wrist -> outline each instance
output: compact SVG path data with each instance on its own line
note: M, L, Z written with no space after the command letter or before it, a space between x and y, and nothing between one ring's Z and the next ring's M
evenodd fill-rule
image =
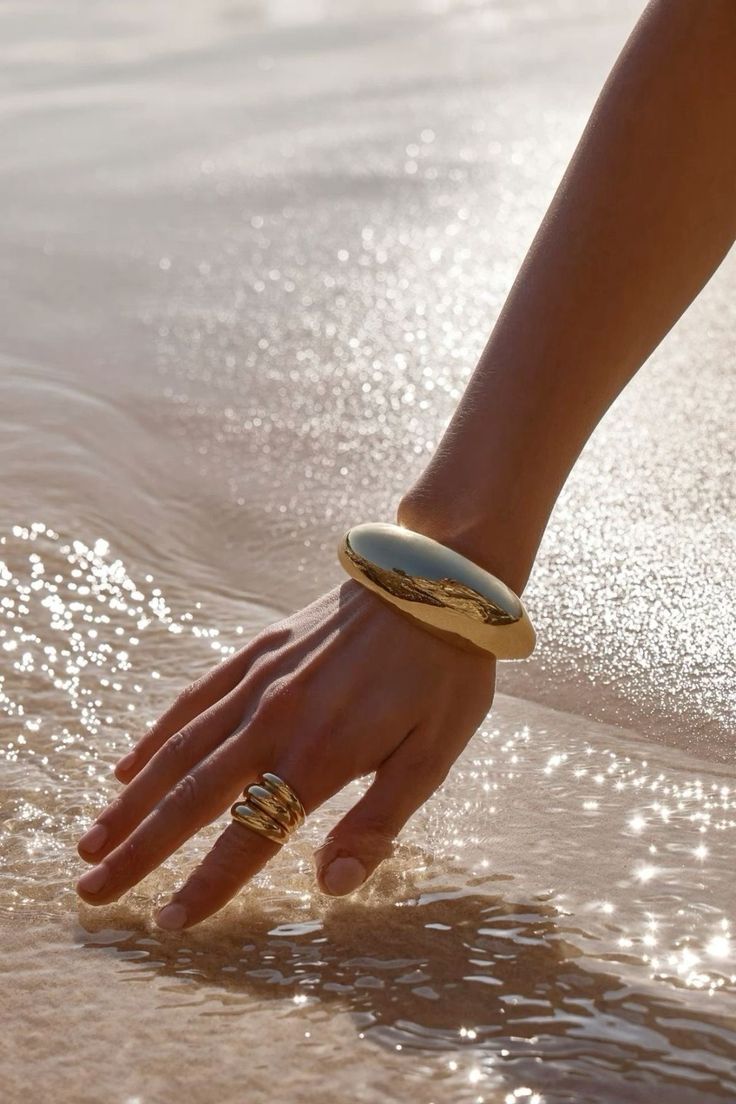
M477 516L472 504L465 501L462 494L433 497L412 487L399 501L396 512L396 523L432 538L463 555L501 580L519 595L523 592L532 569L539 541L525 527L518 524L518 517L498 511Z

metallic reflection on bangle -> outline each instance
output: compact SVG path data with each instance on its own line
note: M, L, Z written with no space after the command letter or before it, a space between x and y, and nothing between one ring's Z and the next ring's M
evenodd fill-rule
M413 619L420 621L425 628L460 645L494 653L499 658L525 658L533 652L536 634L521 599L502 581L459 553L428 537L399 525L384 523L363 523L349 529L338 545L338 559L348 574Z

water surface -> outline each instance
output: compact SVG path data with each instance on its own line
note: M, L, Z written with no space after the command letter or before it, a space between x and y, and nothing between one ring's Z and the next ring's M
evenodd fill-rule
M504 1102L706 1101L735 1097L734 680L734 262L732 257L596 430L556 508L526 595L541 638L532 660L500 665L498 701L439 793L410 822L393 859L351 900L329 902L314 891L311 852L362 787L352 786L323 809L227 909L178 937L152 927L151 915L225 822L210 827L115 905L95 910L77 901L75 839L117 788L110 766L180 688L259 630L340 581L335 539L355 520L391 519L400 494L427 460L453 410L602 82L641 5L604 0L526 3L298 4L188 3L6 4L0 8L2 106L0 440L4 493L0 517L0 803L2 807L3 1084L11 1104L35 1092L63 1101L168 1104L173 1100L320 1099Z

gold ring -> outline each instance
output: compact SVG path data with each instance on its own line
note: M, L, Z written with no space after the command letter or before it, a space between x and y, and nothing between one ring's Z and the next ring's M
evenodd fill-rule
M286 843L291 833L302 825L306 817L305 809L297 795L287 782L271 772L265 772L260 777L259 782L251 784L243 791L243 796L231 806L230 813L235 820L254 831L282 845Z

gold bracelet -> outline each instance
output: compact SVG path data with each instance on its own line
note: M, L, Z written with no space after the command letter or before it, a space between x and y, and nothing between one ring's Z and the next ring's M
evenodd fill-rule
M402 526L385 523L362 523L349 529L338 545L338 559L349 575L431 632L467 649L491 652L499 659L526 658L533 652L536 640L535 631L522 601L506 584L464 556L433 539Z

